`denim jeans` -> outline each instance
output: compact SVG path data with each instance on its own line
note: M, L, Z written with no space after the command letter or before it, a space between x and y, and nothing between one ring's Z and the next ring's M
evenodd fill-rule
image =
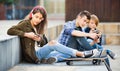
M80 51L90 50L94 49L93 48L87 41L85 37L75 37L71 36L68 41L67 45L68 47L76 49ZM72 43L72 44L71 45L71 43Z
M40 59L45 58L53 51L57 51L66 55L73 56L75 57L76 55L77 50L70 48L68 48L68 47L58 43L54 44L56 45L49 45L47 44L37 50L36 51L36 56Z
M103 50L103 48L100 44L96 43L97 44L92 45L92 49L97 49L101 51ZM89 43L93 42L93 40L91 39L87 39L88 44Z
M61 53L57 51L54 51L50 53L47 57L48 58L52 57L56 58L56 62L60 62L65 60L63 59L69 58L73 57L72 56Z

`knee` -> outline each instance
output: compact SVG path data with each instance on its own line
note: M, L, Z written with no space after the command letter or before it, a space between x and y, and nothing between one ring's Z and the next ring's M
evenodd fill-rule
M48 42L48 45L52 45L51 46L56 44L57 42L55 40L50 40L52 41Z

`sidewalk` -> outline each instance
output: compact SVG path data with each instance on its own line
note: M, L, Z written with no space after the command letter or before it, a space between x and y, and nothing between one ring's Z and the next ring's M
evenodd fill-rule
M104 64L103 63L100 65L92 65L91 62L84 62L80 61L78 62L74 62L74 65L72 66L67 66L65 62L60 63L48 64L40 64L40 65L25 63L21 63L17 65L9 70L7 71L107 71L107 70ZM119 56L120 52L120 46L115 46L105 45L105 49L110 49L116 53L117 55L117 59L116 60L112 60L110 59L112 71L119 71L120 69L119 65L120 67L120 54Z

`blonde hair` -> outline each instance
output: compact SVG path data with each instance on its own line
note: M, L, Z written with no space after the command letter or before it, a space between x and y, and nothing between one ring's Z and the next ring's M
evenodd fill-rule
M94 14L91 15L91 20L94 20L96 25L97 27L99 23L99 21L98 17Z

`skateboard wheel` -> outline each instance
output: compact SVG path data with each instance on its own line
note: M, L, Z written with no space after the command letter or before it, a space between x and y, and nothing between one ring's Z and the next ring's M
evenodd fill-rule
M98 60L97 64L100 65L101 64L101 60Z
M94 65L97 65L97 60L95 59L93 59L92 62Z
M69 65L73 65L73 61L67 61L66 64Z
M101 61L102 60L95 59L91 62L95 65L100 65Z

